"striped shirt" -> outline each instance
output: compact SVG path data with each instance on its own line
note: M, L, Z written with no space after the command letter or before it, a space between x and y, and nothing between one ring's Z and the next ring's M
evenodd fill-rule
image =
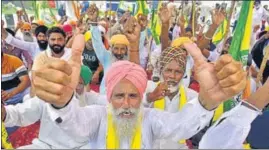
M19 79L21 76L28 75L27 69L26 68L23 64L23 63L18 57L6 54L3 54L2 59L2 79L1 84L2 82L2 90L8 90L18 86L20 83L20 79Z

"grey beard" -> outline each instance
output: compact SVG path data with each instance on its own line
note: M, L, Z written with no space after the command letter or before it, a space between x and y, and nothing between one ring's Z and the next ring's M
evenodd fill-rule
M140 108L136 109L135 108L125 109L120 108L118 109L113 108L113 106L111 106L112 108L113 121L116 127L116 132L120 140L121 139L131 139L136 129L138 121L139 111L140 113ZM126 111L130 112L135 115L134 116L133 118L121 118L120 115L123 111L124 113Z
M23 37L24 41L29 42L33 42L34 40L32 36L31 35L23 34Z
M112 58L112 63L119 61L111 52L111 58L112 56L111 60ZM124 60L129 60L129 58L126 54L123 59Z

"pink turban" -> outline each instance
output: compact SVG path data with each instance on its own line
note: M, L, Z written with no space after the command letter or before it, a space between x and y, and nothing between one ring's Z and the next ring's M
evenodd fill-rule
M137 88L142 98L143 94L144 93L147 86L147 75L143 68L140 66L134 63L127 61L118 61L114 63L113 63L106 76L106 80L105 84L106 84L107 95L107 99L110 100L114 88L122 79L126 79L128 80Z

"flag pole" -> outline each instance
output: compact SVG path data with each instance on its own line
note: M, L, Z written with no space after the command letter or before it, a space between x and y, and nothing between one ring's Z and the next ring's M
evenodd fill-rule
M25 21L29 23L30 23L29 18L28 20L28 15L27 14L22 0L20 0L22 8L24 12L24 17L26 20Z
M195 21L196 19L195 14L196 16L195 9L195 0L192 0L192 27L193 37L195 37L195 30L196 32L195 25Z
M230 24L231 20L235 5L236 1L232 1L231 8L230 9L229 16L226 28L226 32L225 32L223 40L224 40L224 41L221 46L221 50L220 53L222 53L224 45L225 45L226 41L230 31ZM226 16L225 17L226 19Z

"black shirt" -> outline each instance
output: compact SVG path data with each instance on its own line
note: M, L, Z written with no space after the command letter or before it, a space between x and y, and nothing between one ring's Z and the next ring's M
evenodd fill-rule
M89 67L93 73L96 71L99 65L99 61L94 50L88 50L85 48L82 55L83 55L83 64Z

